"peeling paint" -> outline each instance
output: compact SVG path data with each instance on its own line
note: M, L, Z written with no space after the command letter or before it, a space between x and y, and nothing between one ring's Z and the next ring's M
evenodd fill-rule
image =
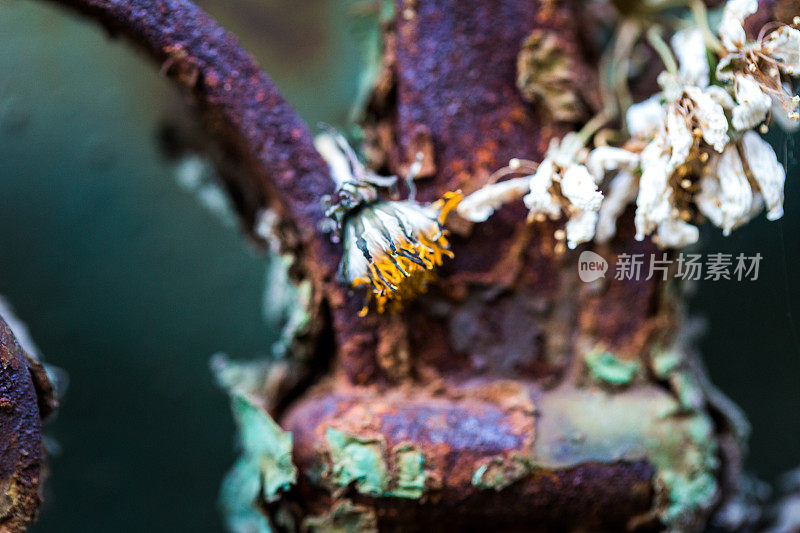
M710 417L703 411L688 412L682 409L679 400L659 386L646 385L619 395L600 390L564 388L541 398L537 404L540 415L532 457L533 464L546 468L564 468L587 462L647 459L656 467L658 474L654 484L657 496L656 513L663 522L680 530L691 530L717 501L715 473L719 467L718 448L714 436L714 426ZM575 439L576 434L586 438Z
M303 523L304 528L310 533L378 533L377 521L374 511L368 507L354 504L348 500L343 500L336 503L332 509L326 514L306 518Z
M415 448L408 445L399 445L392 451L395 458L397 477L394 488L387 493L390 496L413 499L420 499L424 493L426 477L423 467L424 465L424 455Z
M585 360L591 374L596 379L614 385L625 385L631 382L639 370L640 366L638 362L634 360L628 361L622 360L616 357L608 351L600 350L594 350L589 352L585 356Z
M683 521L689 516L700 511L707 511L716 500L718 485L715 477L708 473L702 473L694 477L688 478L671 471L665 471L660 474L660 481L665 484L669 492L669 501L668 505L661 515L663 521L683 531ZM691 527L691 520L686 526Z
M297 473L291 457L292 447L292 435L282 430L278 424L264 411L241 396L237 396L232 399L234 413L240 433L240 441L245 456L251 456L262 475L262 494L266 501L276 501L279 497L279 493L286 490L296 482Z
M472 478L472 484L483 489L491 489L499 491L530 474L533 469L533 465L529 459L517 454L510 457L498 457L489 459L477 468Z
M272 530L269 519L259 511L258 504L277 502L285 491L289 490L297 481L297 470L292 461L292 434L283 430L271 417L260 403L254 400L253 392L263 383L269 370L269 365L262 363L232 363L225 361L215 365L218 381L231 395L231 406L238 429L241 454L238 460L226 476L220 492L220 505L223 509L228 529L235 533L267 533Z
M383 495L388 485L388 477L387 468L383 455L383 447L380 439L370 439L348 434L333 428L326 428L325 436L331 458L331 466L329 477L338 486L345 487L354 482L356 488L360 493L376 496Z
M683 352L676 350L668 350L664 351L656 351L651 358L651 368L655 376L659 379L665 379L672 373L677 370L679 366L683 363L684 357Z

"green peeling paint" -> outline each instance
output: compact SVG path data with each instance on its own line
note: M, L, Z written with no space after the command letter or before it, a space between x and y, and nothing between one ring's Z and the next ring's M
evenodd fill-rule
M232 398L234 414L239 428L241 445L245 456L249 456L256 460L263 477L263 496L268 501L274 501L278 499L278 493L287 489L296 482L297 471L292 462L292 437L291 433L283 431L277 423L264 411L241 396Z
M230 393L232 409L239 433L241 455L223 482L220 495L220 504L223 509L228 529L234 533L268 533L272 531L269 519L258 510L257 503L279 501L281 493L287 490L297 481L297 471L292 461L292 435L281 428L259 404L253 400L252 392L257 384L262 383L269 369L268 365L260 363L234 363L218 357L213 364L219 383Z
M595 350L586 354L585 360L592 376L596 379L614 385L624 385L629 383L639 370L639 365L638 361L625 361L618 358L609 352L602 350Z
M536 466L547 468L568 468L585 462L647 459L656 469L657 475L654 484L657 494L656 511L663 522L676 530L691 530L695 521L716 503L718 493L715 478L719 463L718 450L714 435L714 423L704 411L685 411L674 395L655 385L643 385L622 394L596 389L578 389L566 388L544 395L537 404L540 415L531 460ZM584 435L576 440L573 435Z
M220 493L220 504L228 531L232 533L272 533L269 521L254 505L261 490L261 475L257 462L247 457L241 457L227 474L223 481Z
M375 439L365 439L352 435L347 434L334 428L327 428L325 435L332 461L330 476L334 483L341 487L354 483L357 490L362 493L377 496L384 495L388 486L388 479L387 468L383 455L381 440Z
M515 455L510 457L498 457L492 458L487 461L478 468L473 475L472 480L473 485L482 489L491 489L499 491L530 474L533 469L533 463L528 459L519 455Z
M377 533L377 521L374 512L370 508L353 504L348 500L344 500L337 503L330 512L324 515L305 518L303 524L305 529L310 533Z
M666 351L659 351L653 354L651 361L651 365L654 375L660 379L665 379L671 374L676 371L683 361L684 357L680 351L676 350L670 350Z
M679 525L688 514L706 510L710 507L710 503L715 501L718 489L718 485L714 476L708 473L702 473L690 479L670 471L660 473L660 479L669 490L669 502L668 506L661 515L662 520L669 524Z
M397 479L394 484L394 488L387 493L390 496L414 499L421 498L424 492L426 477L423 467L424 465L424 457L422 453L412 447L405 445L399 445L394 450L397 472Z

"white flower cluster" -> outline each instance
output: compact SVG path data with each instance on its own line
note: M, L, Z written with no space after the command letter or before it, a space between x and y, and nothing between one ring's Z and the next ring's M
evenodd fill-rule
M461 216L475 222L485 221L502 204L523 196L524 203L528 207L530 220L558 219L565 214L568 218L564 234L570 249L593 238L598 214L603 197L594 178L585 165L580 163L587 155L582 142L576 134L568 134L561 140L554 139L550 144L545 157L533 174L485 186L462 201L457 210ZM518 165L512 161L512 169Z
M570 134L553 143L534 174L488 185L464 199L458 208L460 216L476 222L484 221L502 204L522 196L534 219L568 217L564 235L570 248L593 239L602 243L615 236L617 219L628 205L635 202L636 239L642 240L649 235L663 248L678 248L694 244L700 236L696 223L704 217L728 234L766 208L769 221L783 216L784 170L771 147L752 129L766 130L765 121L774 116L781 126L797 120L800 98L789 93L788 77L800 74L800 31L793 25L782 25L755 41L748 41L743 26L745 18L757 11L757 0L729 0L724 8L719 29L719 44L709 42L709 37L696 26L675 32L670 43L675 65L657 77L661 91L642 102L631 106L625 116L629 138L621 147L600 146L588 153L580 135ZM713 78L709 64L717 64Z

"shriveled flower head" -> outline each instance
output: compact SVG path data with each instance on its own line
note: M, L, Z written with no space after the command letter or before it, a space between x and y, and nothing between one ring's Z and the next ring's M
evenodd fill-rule
M737 105L734 111L732 124L737 130L744 131L758 125L766 119L773 105L782 114L795 121L799 120L798 106L800 99L793 94L785 78L800 75L800 33L795 24L789 25L774 23L766 25L754 41L748 41L743 25L746 18L757 11L758 0L729 0L725 5L719 29L720 38L726 50L720 59L717 69L717 79L734 82Z
M365 205L347 215L342 228L344 248L345 252L340 267L340 279L354 287L366 286L369 290L367 300L360 314L364 315L368 312L370 301L374 301L376 310L381 313L388 309L398 310L407 302L426 290L427 283L434 277L432 269L441 265L444 257L452 257L452 252L448 249L447 232L443 226L448 213L457 205L461 198L460 193L447 193L443 199L427 206L411 201L381 201Z
M444 227L445 218L458 204L462 197L460 192L446 193L443 199L425 206L413 200L380 200L377 188L393 186L397 178L377 175L363 165L345 139L331 128L315 139L315 145L330 167L332 178L337 183L336 199L326 199L329 221L335 237L343 243L344 251L339 270L340 281L354 287L364 287L368 289L366 302L359 315L364 316L369 311L371 301L379 314L388 310L399 310L403 304L426 290L428 282L434 278L433 270L440 265L445 257L451 257Z

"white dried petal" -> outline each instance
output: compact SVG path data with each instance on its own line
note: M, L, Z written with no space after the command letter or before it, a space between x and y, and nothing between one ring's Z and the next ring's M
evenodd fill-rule
M568 248L572 249L576 248L579 244L590 241L594 236L598 218L598 213L595 211L579 211L572 216L567 222L565 227L567 243Z
M639 155L630 151L619 148L607 146L600 146L591 151L586 162L586 166L594 178L597 183L601 182L607 172L618 170L625 170L630 171L636 168L639 162Z
M781 68L789 75L796 75L800 74L800 31L788 25L785 25L772 32L766 41L763 46L765 52L770 55L779 62Z
M716 150L721 153L730 140L727 134L728 128L728 122L722 105L716 101L711 95L704 91L694 87L687 87L685 91L695 104L694 111L694 115L699 124L704 140Z
M684 82L690 85L705 87L709 84L709 67L704 36L702 31L694 26L674 33L670 42L679 64L679 73Z
M546 158L539 166L535 174L529 177L529 192L523 199L526 206L533 214L544 214L552 218L558 218L560 215L560 207L559 203L555 201L549 190L552 184L552 179L554 172L553 162Z
M699 229L695 226L677 218L669 218L658 225L655 241L662 247L678 249L695 244L699 239Z
M640 179L635 218L636 240L642 240L656 228L658 224L667 219L671 213L672 191L668 183L671 170L666 147L662 139L656 138L647 145L641 155L642 174Z
M732 124L737 130L742 131L750 129L762 122L765 118L772 105L771 98L762 92L757 82L748 76L737 74L735 78L736 81L735 90L736 101L739 103L733 108Z
M712 85L705 88L703 92L716 103L720 105L723 109L728 110L732 109L735 105L733 98L727 90L719 86Z
M715 225L723 229L723 235L729 235L731 231L748 221L752 215L753 192L747 179L736 146L730 145L717 160L716 169L716 175L705 176L700 183L700 191L695 198L699 210Z
M341 185L345 183L354 181L353 173L347 157L341 149L333 136L327 133L318 134L314 139L314 146L329 166L331 173L331 177L337 185Z
M564 135L562 139L551 139L545 158L552 160L555 165L563 169L571 165L577 161L579 152L583 149L585 142L576 132L570 132Z
M602 194L598 189L593 177L589 172L585 166L575 164L566 168L561 178L560 187L562 195L567 198L574 207L580 210L589 211L595 211L599 208L603 198Z
M343 240L343 248L344 252L340 268L341 277L351 282L355 280L369 277L369 262L357 245L360 236L356 230L355 224L346 224ZM372 228L368 224L367 227Z
M522 197L529 192L530 176L511 179L493 184L486 185L463 199L457 207L458 214L468 220L475 222L485 222L500 206Z
M665 120L665 112L660 95L655 95L639 103L631 105L628 109L626 115L626 122L629 133L633 137L645 140L649 140L659 132L663 127Z
M598 243L608 242L616 233L616 223L618 218L629 204L636 200L638 189L638 179L630 172L622 171L613 178L610 183L598 213L598 220L595 239Z
M670 106L667 116L667 138L671 151L669 162L670 169L674 170L688 159L691 149L694 143L694 138L690 127L685 116L680 111L676 106Z
M728 0L724 8L719 28L719 35L724 46L730 51L735 51L741 48L746 43L746 35L743 25L745 19L750 15L756 12L758 7L758 0Z
M747 131L742 138L742 147L744 157L766 205L768 220L777 220L783 216L785 172L783 167L778 161L775 153L771 146L756 133L752 131Z

